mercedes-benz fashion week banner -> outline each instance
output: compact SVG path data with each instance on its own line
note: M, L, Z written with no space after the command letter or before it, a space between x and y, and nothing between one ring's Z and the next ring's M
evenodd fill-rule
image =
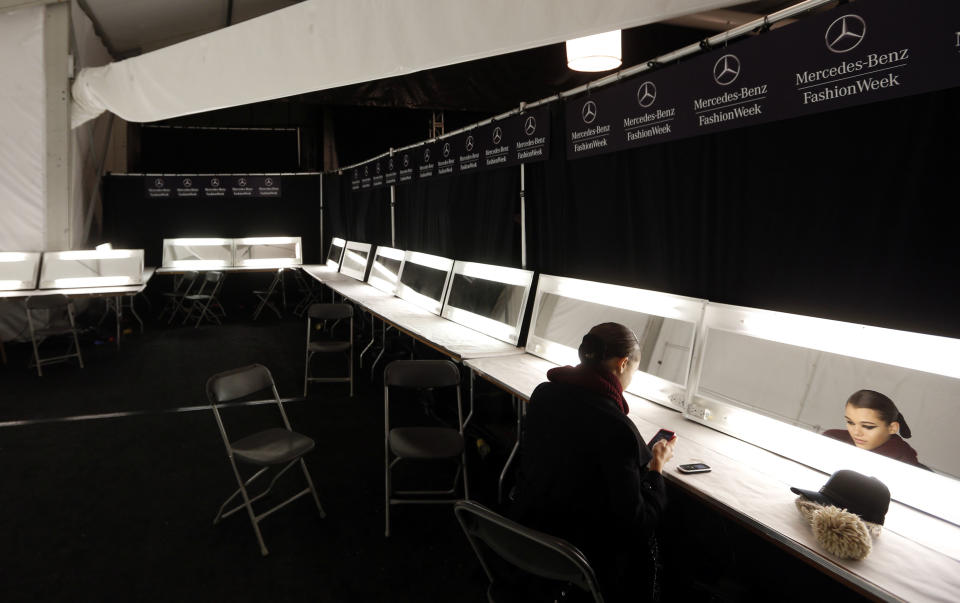
M826 111L943 89L960 85L960 0L861 0L692 58L674 66L666 66L566 101L567 158L573 159Z
M448 137L397 152L391 156L369 161L353 168L351 172L351 191L371 189L418 180L425 180L452 175L539 161L548 159L550 136L549 108L544 106Z
M144 177L145 193L146 198L235 198L256 197L277 198L281 197L281 175L203 175L154 175Z

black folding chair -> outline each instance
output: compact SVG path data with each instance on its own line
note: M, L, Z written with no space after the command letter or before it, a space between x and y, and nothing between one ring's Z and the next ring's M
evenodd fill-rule
M195 328L199 326L205 317L221 325L220 317L226 314L217 298L224 279L224 273L219 271L212 271L205 274L196 293L185 295L183 302L190 304L182 324L186 324L196 313L197 319Z
M269 554L260 531L259 523L269 515L304 495L311 494L322 518L326 516L302 456L314 449L314 440L292 430L291 426L269 370L261 365L255 364L213 375L206 383L207 395L217 422L238 487L221 506L214 520L214 524L240 510L246 509L263 555ZM270 391L279 411L283 426L268 428L234 441L230 441L221 413L227 407L224 403L244 398L266 390ZM253 508L253 503L268 495L279 478L294 465L299 463L306 482L305 488L269 509L257 515ZM248 488L256 479L269 472L272 468L274 475L267 487L257 495L251 497ZM253 475L244 480L237 462L259 468ZM243 501L229 510L224 510L239 494Z
M592 596L595 603L603 603L603 598L593 570L584 555L574 546L562 539L530 529L504 517L473 501L465 500L454 503L454 512L490 583L487 592L488 602L495 603L494 593L509 590L503 588L507 581L496 574L495 565L488 557L490 550L511 565L530 575L574 586Z
M456 500L454 496L461 472L463 476L464 498L469 498L463 428L463 420L459 370L455 364L447 360L396 360L387 365L384 374L385 495L385 536L390 536L390 506L397 504L423 504L452 503ZM436 426L390 427L390 387L412 390L428 390L456 387L457 427ZM457 461L457 469L451 488L447 490L393 490L391 471L396 464L403 459L419 460L449 459Z
M84 367L77 334L72 301L66 296L59 293L49 295L33 295L27 298L25 302L26 312L33 350L35 365L39 376L43 375L41 366L65 361L75 357L78 361L80 368ZM54 356L41 357L40 352L40 344L48 338L67 335L71 337L71 346L66 353ZM42 326L38 324L34 312L46 312L46 323Z
M309 307L307 326L304 384L303 396L307 396L309 382L350 382L350 397L354 395L353 322L354 310L351 304L314 304ZM348 366L348 375L344 377L314 377L310 375L311 360L315 354L341 353L346 351ZM348 318L349 334L349 340L325 340L312 338L314 321L338 321Z

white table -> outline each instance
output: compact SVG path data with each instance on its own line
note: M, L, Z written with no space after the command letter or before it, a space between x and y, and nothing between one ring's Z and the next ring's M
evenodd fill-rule
M666 479L750 528L848 586L872 597L888 601L960 601L960 527L892 501L881 537L875 539L872 552L862 561L841 560L823 551L817 542L810 527L795 508L791 485L816 490L828 479L825 474L684 418L682 414L626 393L631 409L630 416L645 437L650 437L663 427L678 433L676 454L663 470ZM536 386L546 379L545 372L555 364L528 354L522 356L468 359L464 363L471 371L522 400L528 400ZM714 469L711 473L687 475L676 471L677 464L704 461Z
M148 267L143 270L141 283L136 285L97 287L87 287L73 288L0 291L0 299L23 298L34 296L61 294L71 298L106 298L112 306L116 319L116 346L120 348L120 327L123 311L123 297L130 297L130 307L131 311L143 330L143 322L137 313L133 305L133 297L143 291L151 278L156 273L156 268Z

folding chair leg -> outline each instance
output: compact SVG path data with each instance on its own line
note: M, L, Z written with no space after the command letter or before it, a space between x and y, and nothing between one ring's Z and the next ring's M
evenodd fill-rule
M389 458L389 443L387 443L387 451L385 455L385 537L390 537L390 514L391 492L391 480Z
M321 518L325 518L326 514L320 502L314 485L304 461L302 457L300 459L300 464L312 495L312 496L320 514Z
M258 523L258 520L253 510L251 502L245 486L234 461L231 457L231 465L240 488L239 489L243 499L243 504L246 509L252 526L257 538L261 553L264 557L270 553L265 545Z

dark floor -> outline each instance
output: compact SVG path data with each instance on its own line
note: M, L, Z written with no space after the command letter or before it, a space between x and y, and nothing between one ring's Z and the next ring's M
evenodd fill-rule
M148 318L160 309L156 298L152 310L141 308L148 328L124 335L120 351L108 339L110 331L85 330L82 343L86 369L70 363L46 367L42 379L29 367L30 345L7 343L8 363L0 366L0 462L4 480L0 495L0 601L41 601L484 601L487 581L448 506L394 506L391 538L384 538L382 383L359 371L357 396L349 398L346 384L315 384L308 399L286 403L293 427L315 439L317 448L306 457L328 517L321 519L309 498L302 498L261 524L270 555L262 558L247 518L240 513L215 526L211 522L221 501L236 487L213 416L204 403L203 384L216 372L259 361L272 371L282 398L301 395L305 322L291 315L252 322L247 297L237 296L226 325L197 328L169 327ZM859 596L680 491L671 491L671 508L659 535L665 570L662 587L663 601L806 601L813 592L820 599L857 600ZM468 432L471 497L495 508L496 481L512 438L510 400L487 384L481 384L482 411ZM250 424L267 406L237 408L241 423ZM410 467L400 477L432 480L443 467L413 472ZM490 443L492 452L480 457L476 439ZM340 367L331 359L320 370L335 371ZM106 413L129 413L110 417L82 417ZM420 358L432 352L421 347L415 351ZM95 323L95 306L84 319ZM288 476L293 488L300 485L297 476ZM391 349L405 354L402 341Z

